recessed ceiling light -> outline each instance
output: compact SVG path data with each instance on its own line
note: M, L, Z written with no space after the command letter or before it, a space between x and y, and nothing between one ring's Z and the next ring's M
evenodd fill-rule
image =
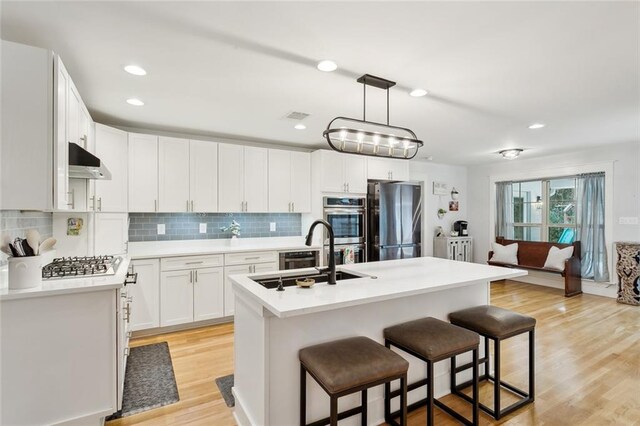
M142 67L135 65L128 65L124 67L125 71L131 74L139 76L143 76L147 74L146 69L145 71Z
M408 94L413 97L421 97L426 95L429 93L424 89L418 88L413 90Z
M136 98L131 98L126 100L127 103L134 106L143 106L144 104L144 102Z
M297 124L293 127L298 130L305 130L306 128L306 126L304 124L300 123Z
M323 60L319 62L318 61L317 68L318 70L326 72L331 72L336 70L337 69L337 65L334 61L328 60Z
M540 129L546 126L545 125L544 123L533 123L527 128L532 129Z
M518 157L523 150L524 149L515 148L517 149L508 149L499 151L499 155L500 154L506 159L514 159Z

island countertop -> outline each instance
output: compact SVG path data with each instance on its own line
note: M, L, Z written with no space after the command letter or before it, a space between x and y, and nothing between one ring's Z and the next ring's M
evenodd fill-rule
M274 289L266 289L252 279L271 276L279 273L264 273L230 276L235 292L240 292L263 306L277 317L283 318L404 297L468 285L479 282L485 282L512 278L527 275L525 270L507 268L428 257L365 263L339 266L338 270L353 273L364 277L340 281L335 285L319 283L310 288L285 287L285 291L279 292ZM282 277L313 271L313 269L281 271Z

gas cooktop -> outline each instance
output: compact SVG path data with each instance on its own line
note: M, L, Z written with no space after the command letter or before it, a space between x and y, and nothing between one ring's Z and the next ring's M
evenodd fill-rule
M44 266L42 272L43 279L63 279L84 277L91 276L103 276L114 275L122 259L117 256L88 256L86 257L70 257L56 258L50 263Z

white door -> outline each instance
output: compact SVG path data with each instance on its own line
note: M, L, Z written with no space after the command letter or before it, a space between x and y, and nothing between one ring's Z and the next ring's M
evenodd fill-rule
M128 202L130 212L157 212L158 206L158 136L129 133L128 154L129 171Z
M127 160L128 152L128 135L124 131L99 124L96 124L95 147L97 157L102 161L112 174L111 180L96 180L95 185L95 189L96 211L103 212L128 212L128 164Z
M72 142L84 147L83 141L81 141L79 132L80 128L80 113L82 101L71 79L69 79L67 114L67 138L68 142Z
M244 147L238 145L226 144L219 144L218 180L219 184L219 212L243 212L244 200Z
M332 151L321 151L320 164L321 188L322 192L345 192L346 188L344 176L344 158L342 154Z
M198 212L217 212L218 208L218 144L213 142L200 141L190 140L190 189L191 211Z
M194 321L198 321L224 317L224 277L223 268L203 268L194 270L194 285L193 292L194 304L193 313Z
M270 212L290 212L292 200L291 193L292 182L291 171L291 152L283 150L269 149L268 152L268 206Z
M159 140L159 212L186 212L190 210L189 187L189 165L190 161L188 140L161 136Z
M390 164L390 168L392 179L398 181L406 181L410 180L409 164L409 160L401 160L395 159L397 160L388 160Z
M251 265L237 265L239 266L224 267L224 317L234 315L235 300L231 281L228 276L242 274L247 274L251 273Z
M145 259L141 260L133 260L131 263L134 273L137 273L137 283L129 286L129 293L133 300L131 308L131 330L135 331L159 327L160 323L160 276L159 269L160 267L158 259Z
M381 158L367 158L367 175L368 179L383 180L391 180L391 168L389 162L389 160Z
M96 213L94 216L94 224L95 228L94 235L94 251L95 255L108 255L123 254L127 252L128 238L128 213Z
M291 152L291 171L290 176L291 192L292 212L306 213L311 211L311 157L310 153L300 152Z
M193 270L180 270L176 271L162 272L160 283L160 326L164 327L174 325L193 322Z
M344 171L345 181L347 185L347 191L350 193L367 193L367 175L366 158L362 156L344 154Z
M56 64L56 83L55 126L54 163L54 210L68 210L70 207L68 181L68 157L69 153L68 148L67 122L68 90L70 82L70 78L68 73L62 62L58 57Z
M244 191L245 211L252 212L268 212L268 150L264 148L244 147Z
M84 148L90 152L95 153L95 146L92 146L89 141L91 124L91 118L88 112L85 108L81 106L79 118L79 144Z

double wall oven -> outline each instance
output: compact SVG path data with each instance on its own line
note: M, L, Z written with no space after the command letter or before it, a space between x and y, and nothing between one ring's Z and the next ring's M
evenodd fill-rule
M336 264L345 264L345 256L349 256L349 252L353 251L353 259L355 263L366 262L366 222L367 218L366 209L366 197L324 197L323 201L324 211L324 219L333 226L335 241L335 248ZM324 240L323 255L325 264L328 264L329 254L329 242L327 233L325 229L324 236Z

